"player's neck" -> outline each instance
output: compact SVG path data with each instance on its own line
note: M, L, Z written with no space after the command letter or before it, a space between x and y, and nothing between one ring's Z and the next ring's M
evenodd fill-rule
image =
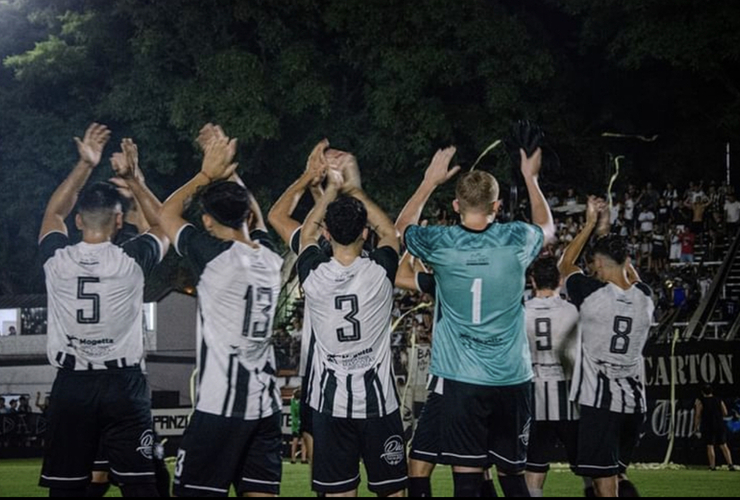
M536 298L552 298L560 295L558 292L553 290L537 290L536 293Z
M605 282L611 283L615 285L624 290L628 290L633 287L633 283L629 281L626 270L623 268L612 268L608 269L604 269L602 279Z
M487 214L480 212L467 212L461 216L462 225L466 228L473 231L483 231L495 222L495 215Z
M259 246L251 240L247 226L245 225L238 229L229 228L224 226L215 226L212 231L214 236L219 239L226 241L231 241L243 243L253 248L257 248Z
M333 258L345 267L351 266L360 256L362 252L362 248L355 245L351 246L344 246L336 244L333 244Z
M82 241L87 244L94 245L111 242L112 236L108 231L102 232L98 231L84 230L83 235Z

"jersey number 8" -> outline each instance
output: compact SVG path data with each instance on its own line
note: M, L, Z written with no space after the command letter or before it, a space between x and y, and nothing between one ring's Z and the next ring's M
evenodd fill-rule
M630 340L629 336L632 332L632 326L633 320L627 317L617 316L614 322L614 331L616 335L612 338L610 352L614 354L627 354L630 344Z

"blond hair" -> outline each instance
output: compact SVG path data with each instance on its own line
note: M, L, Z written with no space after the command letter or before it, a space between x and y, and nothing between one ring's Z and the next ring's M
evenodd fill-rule
M493 204L499 200L499 185L494 176L488 173L480 171L474 171L465 174L459 179L456 190L456 194L460 207L461 212L473 211L477 212L481 212L489 214L493 212Z

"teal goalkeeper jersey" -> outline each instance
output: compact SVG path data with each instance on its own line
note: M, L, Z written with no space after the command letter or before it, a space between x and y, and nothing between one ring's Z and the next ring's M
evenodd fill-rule
M531 356L527 338L523 298L526 285L526 271L538 256L544 244L544 234L539 227L517 222L508 224L493 224L483 231L477 232L461 227L409 227L404 238L409 252L432 266L437 284L437 307L432 366L432 374L441 378L471 384L496 387L518 385L532 380Z

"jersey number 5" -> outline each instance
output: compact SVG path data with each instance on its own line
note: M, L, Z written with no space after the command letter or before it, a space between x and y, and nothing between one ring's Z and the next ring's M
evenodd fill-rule
M86 285L91 284L99 284L101 279L93 277L78 277L78 288L77 299L82 300L91 301L92 316L86 316L86 311L82 309L77 310L77 323L85 325L98 324L100 323L100 295L86 292L85 289Z
M346 327L337 329L337 333L339 342L355 342L361 340L361 323L355 318L359 312L359 303L357 295L349 295L347 296L341 296L336 298L335 303L336 310L344 312L346 308L345 305L349 305L350 312L343 318L351 325L351 329Z

